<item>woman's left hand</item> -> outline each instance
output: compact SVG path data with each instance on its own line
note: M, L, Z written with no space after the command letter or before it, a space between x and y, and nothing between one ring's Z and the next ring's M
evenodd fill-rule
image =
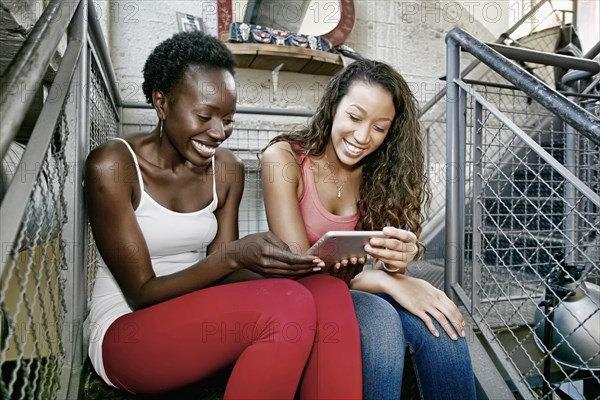
M384 281L385 289L383 291L393 297L395 301L407 310L422 320L433 335L439 337L440 333L432 322L432 317L436 320L446 333L452 340L457 340L459 336L464 338L465 334L464 327L465 323L464 319L457 306L448 298L444 292L436 288L424 280L418 278L397 274L387 274L388 279Z
M371 238L365 249L372 257L385 263L387 268L388 272L393 272L404 273L409 265L418 254L417 238L415 234L409 231L391 227L384 227L383 232L387 237Z

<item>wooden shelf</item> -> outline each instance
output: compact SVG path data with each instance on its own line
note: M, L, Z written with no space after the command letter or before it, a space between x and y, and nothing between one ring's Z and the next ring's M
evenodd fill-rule
M288 46L282 46L271 44L243 43L236 43L226 42L227 47L234 53L238 68L246 68L272 70L282 63L284 64L281 71L295 72L300 73L318 75L333 75L344 67L345 61L341 55L332 53L304 48Z

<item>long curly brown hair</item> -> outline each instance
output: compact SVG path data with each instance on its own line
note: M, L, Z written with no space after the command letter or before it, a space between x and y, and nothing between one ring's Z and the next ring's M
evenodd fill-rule
M395 117L384 141L377 150L362 160L362 179L360 187L358 204L359 216L358 229L378 230L386 226L393 226L408 230L420 236L424 214L423 210L430 197L424 161L423 136L416 100L404 78L392 67L382 62L364 59L356 61L334 76L327 86L316 112L305 128L277 136L268 143L267 147L277 142L284 141L299 144L293 148L307 155L317 157L323 154L330 139L334 116L339 102L348 92L352 84L357 81L381 86L392 95L395 108ZM423 244L419 241L421 253L425 250Z

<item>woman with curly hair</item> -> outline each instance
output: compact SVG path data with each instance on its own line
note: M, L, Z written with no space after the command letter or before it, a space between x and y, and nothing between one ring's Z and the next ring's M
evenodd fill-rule
M423 205L428 201L429 193L425 171L422 133L416 101L403 77L388 64L370 60L359 60L349 65L329 82L315 114L306 128L275 137L264 150L261 157L261 170L266 211L270 230L301 255L327 231L354 230L382 230L386 237L370 239L364 251L375 259L372 268L363 270L365 258L343 260L320 272L339 277L351 286L361 332L364 399L397 399L400 392L405 346L413 361L421 396L426 399L475 398L473 374L464 333L464 320L455 304L441 291L422 280L403 275L408 265L417 255L425 250L419 239L424 218ZM383 322L376 317L386 307L394 310L402 335L381 327ZM379 294L380 302L373 302L365 292Z
M308 274L321 269L323 263L315 257L295 255L272 233L258 233L238 239L238 210L244 186L244 164L229 150L220 146L232 133L236 102L233 55L221 41L200 32L179 33L156 47L145 62L143 90L160 121L153 131L109 141L93 150L87 158L85 174L86 203L91 227L100 256L92 296L88 323L94 334L89 339L89 357L97 373L109 384L131 393L154 394L178 389L197 382L226 367L234 365L225 392L225 399L294 399L299 387L300 399L360 399L362 394L361 377L360 336L348 285L332 276ZM229 283L238 272L248 270L266 277L297 277L297 279L268 279ZM333 336L322 330L330 325L339 329Z

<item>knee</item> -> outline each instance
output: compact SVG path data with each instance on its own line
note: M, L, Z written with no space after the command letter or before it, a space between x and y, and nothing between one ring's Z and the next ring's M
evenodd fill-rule
M348 285L342 280L329 275L317 274L300 279L299 282L310 290L313 295L325 294L330 295L348 294L349 290Z
M438 327L440 334L440 338L435 338L430 334L425 336L427 340L425 345L435 349L441 354L440 357L460 360L461 359L470 359L467 339L459 336L456 340L451 339L445 331ZM435 325L439 327L439 324Z
M407 338L410 350L412 355L423 352L435 354L439 359L461 359L469 357L468 344L467 340L459 336L457 340L452 340L440 323L432 318L432 322L440 334L438 338L431 334L431 333L422 320L402 308L399 313Z
M283 318L286 318L304 321L308 324L314 324L316 320L316 315L315 302L312 293L302 285L295 281L288 279L269 279L265 288L268 295L268 301L271 305L274 313Z
M366 341L375 341L377 346L387 343L394 346L402 346L404 342L404 338L402 324L397 311L392 305L380 297L369 293L353 290L351 293L361 333L361 337Z

